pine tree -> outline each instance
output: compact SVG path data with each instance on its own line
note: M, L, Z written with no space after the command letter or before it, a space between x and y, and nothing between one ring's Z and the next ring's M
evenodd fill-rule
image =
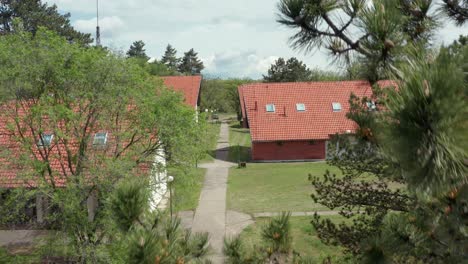
M441 5L440 10L442 11L449 17L457 24L461 26L461 25L465 24L468 19L468 1L464 0L441 0L445 3Z
M429 12L431 1L407 1L383 0L365 1L361 0L343 1L316 1L294 0L281 0L278 6L280 15L278 23L298 30L291 38L292 47L309 51L316 49L324 49L328 51L331 57L340 63L349 63L357 60L366 66L371 82L386 78L388 71L393 69L404 57L404 49L408 43L426 43L430 34L435 27L434 18ZM334 16L338 12L340 16Z
M281 0L279 7L282 16L278 22L299 30L291 39L295 48L302 48L308 51L318 48L328 49L332 57L355 66L350 69L351 76L364 76L374 83L372 98L350 97L351 108L348 117L360 126L355 133L356 141L350 141L348 136L336 136L328 148L329 163L342 169L344 177L338 177L327 172L324 177L310 177L316 192L312 197L316 201L332 209L340 207L340 214L353 220L352 222L336 224L317 215L313 221L319 237L326 243L338 244L358 257L361 263L462 263L467 257L466 253L468 222L468 210L467 135L467 110L466 99L467 91L466 64L468 53L463 38L448 50L442 49L439 55L431 54L429 40L436 27L435 18L430 11L433 1L393 1L385 0L363 1L358 0L341 2L325 1ZM463 13L466 8L465 1L444 1L450 17L460 24L464 23ZM380 87L376 81L386 78L396 80L391 86L398 85L398 89ZM374 176L363 181L360 176ZM335 142L339 148L334 150Z
M315 200L331 208L341 207L341 214L347 217L355 217L352 225L337 225L316 216L313 223L325 243L338 243L360 257L364 263L406 263L417 259L432 263L461 263L465 258L463 246L468 244L467 228L468 176L466 164L468 139L466 135L468 110L465 100L468 89L463 70L463 62L468 56L468 49L465 45L464 51L452 55L449 49L442 49L436 59L429 59L432 55L416 49L408 55L408 63L399 67L400 75L404 77L398 81L398 90L387 88L375 94L376 109L370 111L366 104L370 99L354 99L349 117L358 122L360 128L357 132L358 144L346 144L346 139L342 138L340 154L330 161L345 172L345 178L338 178L328 174L324 180L313 178L312 182L317 192ZM371 173L378 179L371 181L356 181L356 177ZM406 191L393 190L388 187L392 181L404 184ZM381 104L385 104L385 111L377 112Z
M149 57L147 56L144 48L145 44L142 40L138 40L140 41L136 41L132 44L127 52L127 56L130 58L136 58L141 59L147 61L149 60Z
M131 178L127 178L119 184L110 199L111 215L114 223L117 228L111 236L114 239L113 244L120 244L125 263L145 264L160 263L192 263L191 261L203 263L204 257L208 254L209 250L208 233L199 233L193 234L188 230L182 230L180 219L172 219L162 213L149 211L149 189L147 183L139 179Z
M173 71L177 71L180 61L180 59L176 57L177 52L175 48L173 48L169 43L164 54L161 59L161 63L165 64L169 69Z
M77 31L70 25L70 14L68 13L62 15L58 12L56 4L50 6L46 3L43 3L39 0L2 0L0 3L0 35L10 33L14 31L13 24L14 19L18 18L22 20L22 25L24 30L35 34L39 27L45 27L56 32L63 37L70 41L86 44L90 44L93 40L90 34L85 34Z
M189 51L184 53L184 56L180 65L179 66L179 72L189 75L196 75L201 73L201 72L204 68L203 62L198 58L198 53L195 52L194 49L190 49Z
M382 142L382 150L385 155L394 159L399 165L410 194L415 198L414 208L407 214L388 216L384 224L384 229L375 236L376 242L373 247L383 252L382 258L391 259L421 259L429 262L462 263L466 258L466 245L468 245L468 207L468 187L467 154L468 139L466 135L468 110L465 97L468 93L468 86L464 79L464 75L459 62L466 61L467 57L451 55L443 48L435 60L426 59L418 54L411 57L415 58L400 69L404 78L400 84L398 91L392 91L388 94L387 111L382 114L382 120L389 120L379 128Z

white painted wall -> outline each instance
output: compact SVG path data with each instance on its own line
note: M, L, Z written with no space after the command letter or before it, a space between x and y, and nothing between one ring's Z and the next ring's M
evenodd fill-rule
M164 209L166 205L167 194L168 190L167 179L166 160L163 148L160 146L154 160L152 174L151 172L150 185L151 193L150 202L151 210L153 211L157 209Z

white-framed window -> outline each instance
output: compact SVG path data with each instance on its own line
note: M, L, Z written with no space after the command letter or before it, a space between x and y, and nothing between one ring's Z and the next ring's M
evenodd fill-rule
M297 103L296 106L296 110L300 112L302 112L306 111L306 109L305 104L301 103Z
M275 105L273 104L267 104L266 107L266 111L269 112L275 112Z
M41 132L40 137L37 143L37 146L42 147L49 147L51 145L54 135L50 133L42 133Z
M332 105L333 112L340 112L342 109L341 103L335 102L333 102Z
M366 103L369 110L376 110L377 106L376 108L376 103L373 101L369 101Z
M102 146L106 145L107 141L107 133L105 132L99 132L101 133L96 133L93 140L93 145L98 146Z

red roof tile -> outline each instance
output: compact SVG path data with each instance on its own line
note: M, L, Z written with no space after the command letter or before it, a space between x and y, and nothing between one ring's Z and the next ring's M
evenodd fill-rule
M344 81L340 82L314 82L292 83L261 83L244 85L239 87L239 92L243 113L247 117L253 142L272 141L311 140L328 139L331 134L352 132L358 127L355 123L347 118L346 114L349 110L349 100L351 92L360 97L372 95L371 85L366 81ZM341 104L342 111L333 112L332 106L334 102ZM276 112L272 113L266 111L266 104L274 104ZM296 104L304 104L306 110L302 112L296 110Z
M165 76L167 77L162 77L164 84L169 87L184 94L186 104L195 108L197 107L198 100L201 84L202 76Z
M20 123L22 134L26 139L31 141L30 150L26 150L27 146L20 146L22 141L15 138L19 135L17 127L13 125L16 117L20 117L21 121L28 113L31 105L27 103L16 104L12 101L0 106L0 188L35 187L40 183L34 179L41 178L36 175L30 175L33 171L30 163L28 167L20 167L20 163L15 162L22 156L29 155L30 160L48 161L53 174L53 178L54 182L57 187L65 187L67 179L73 175L72 170L76 169L75 162L70 160L66 150L68 149L71 155L77 155L79 145L77 139L71 138L65 144L64 137L58 139L54 134L54 139L49 147L40 147L35 143L39 141L39 135L33 135L31 130L29 130L27 125ZM106 147L93 149L92 142L93 138L90 139L89 145L88 157L92 163L87 163L87 166L101 166L100 154L111 158L115 154L117 149L121 149L123 145L129 142L124 140L119 140L120 148L117 144L116 131L100 128L99 123L90 130L91 135L100 132L107 132L107 142ZM149 170L146 164L142 164L136 169L146 174ZM66 134L66 128L58 124L57 128ZM46 175L44 180L50 183L52 178ZM127 120L122 120L122 127L127 127ZM43 125L47 126L46 116ZM28 174L28 177L24 177L23 174ZM47 128L43 133L48 133ZM49 157L44 159L44 155Z

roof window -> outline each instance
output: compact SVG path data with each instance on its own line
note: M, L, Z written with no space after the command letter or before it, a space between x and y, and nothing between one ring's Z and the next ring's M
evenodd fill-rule
M49 133L42 133L41 132L40 137L37 143L37 146L42 147L49 147L51 145L53 138L53 134Z
M367 104L368 109L372 111L372 110L376 110L377 106L376 108L376 103L373 101L369 101L365 104Z
M267 104L266 107L266 111L269 112L275 112L275 105L273 104Z
M335 102L332 103L333 112L340 112L342 109L341 103Z
M304 112L306 110L305 106L306 105L302 103L298 103L297 105L296 103L296 110L300 112Z
M106 145L107 141L107 134L106 132L102 132L100 133L96 133L93 140L93 145L98 146L102 146Z

